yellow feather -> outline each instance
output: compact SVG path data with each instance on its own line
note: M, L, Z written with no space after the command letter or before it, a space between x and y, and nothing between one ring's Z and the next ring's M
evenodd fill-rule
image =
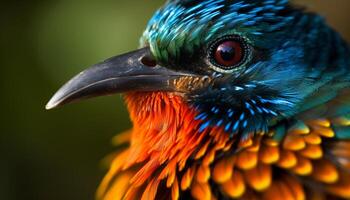
M182 191L187 190L190 186L192 182L195 171L195 167L192 167L188 169L183 176L181 180L181 185L180 183L181 189Z
M350 126L350 120L348 118L342 117L338 117L340 118L336 118L332 120L332 123L336 124L334 125L346 126Z
M213 180L218 183L222 183L225 182L231 178L233 171L234 165L234 161L235 161L234 157L229 157L231 158L223 159L217 163L214 167L213 172Z
M191 193L192 197L198 200L211 200L212 195L211 192L209 185L206 183L202 183L194 182L192 185L191 189Z
M172 186L171 193L172 200L178 200L179 196L179 188L177 179L176 177Z
M217 150L213 149L208 152L210 153L207 153L202 162L203 162L203 164L208 166L213 162L215 158L215 153L216 151Z
M333 138L335 135L334 131L330 128L318 126L314 126L312 127L313 131L314 132L324 137L329 138Z
M196 180L200 183L204 183L208 181L210 177L210 170L209 166L203 165L201 165L198 169L196 175Z
M254 168L257 164L257 153L255 152L243 151L238 154L236 162L237 167L240 167L238 168L246 170Z
M146 188L143 193L141 200L154 200L156 196L159 183L159 180L154 179L152 180L148 183Z
M328 184L334 183L339 180L339 175L336 166L329 161L325 160L319 160L314 162L314 170L312 174L312 177L317 180Z
M293 169L292 167L292 171L299 175L304 176L311 174L313 170L313 167L311 161L309 159L299 156L297 160L297 164Z
M295 166L296 166L297 162L297 159L295 153L291 151L283 150L281 153L280 159L277 164L279 167L287 169L291 168Z
M195 157L195 159L199 159L204 156L207 150L208 146L210 142L208 142L210 141L206 142L206 144L202 146L198 152L197 153Z
M318 134L312 133L310 134L305 136L304 138L307 143L310 144L316 145L321 144L322 140L320 136Z
M225 193L232 198L237 198L241 197L244 193L246 189L246 188L242 174L238 171L234 171L233 174L233 176L229 180L222 184L222 188Z
M108 190L108 191L102 199L105 200L122 200L129 186L129 181L132 177L135 174L131 172L124 172L115 178L115 179L112 185Z
M277 162L279 160L280 156L279 148L274 146L272 146L262 145L261 150L259 152L259 160L266 164L271 164Z
M317 159L322 158L323 154L323 150L321 149L320 145L307 145L305 149L304 149L299 152L301 155L311 159Z
M346 176L342 176L340 181L335 184L329 185L327 186L327 190L331 193L335 195L346 199L350 199L350 175L344 175Z
M329 120L325 119L314 119L309 121L306 123L312 126L319 126L326 127L330 127L331 123Z
M258 166L250 170L244 171L244 175L245 179L250 187L257 191L262 191L266 189L270 186L272 180L272 176L271 167L268 165L263 164L259 164Z
M302 137L298 135L290 134L291 135L287 135L283 143L283 148L288 150L297 151L302 149L306 147L305 141Z

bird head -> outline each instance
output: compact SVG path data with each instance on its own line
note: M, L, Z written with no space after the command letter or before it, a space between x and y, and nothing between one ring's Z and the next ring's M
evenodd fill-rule
M319 16L292 7L287 0L265 0L261 1L245 0L170 0L154 14L140 40L140 49L126 54L114 57L93 66L75 77L60 89L47 105L48 109L81 99L120 92L127 93L127 100L133 104L133 109L146 110L155 110L158 105L152 101L143 101L139 99L167 98L175 97L194 114L192 121L198 124L198 132L203 131L209 127L220 127L231 137L238 135L245 137L259 133L266 133L270 127L280 121L292 118L298 114L327 100L327 96L316 94L335 79L342 83L341 75L346 61L338 58L339 52L347 49L337 48L343 43ZM172 106L169 101L163 100L167 106Z

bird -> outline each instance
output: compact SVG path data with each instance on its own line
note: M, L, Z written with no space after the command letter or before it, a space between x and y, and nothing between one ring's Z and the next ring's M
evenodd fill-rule
M123 94L133 126L130 130L115 136L114 140L121 150L113 156L109 170L97 190L97 199L105 200L134 199L151 200L155 199L242 200L317 200L350 199L350 52L348 44L337 31L330 27L322 16L285 0L168 0L151 18L140 39L140 46L137 50L105 60L80 73L63 86L50 100L45 108L50 109L72 102L88 98L119 93Z

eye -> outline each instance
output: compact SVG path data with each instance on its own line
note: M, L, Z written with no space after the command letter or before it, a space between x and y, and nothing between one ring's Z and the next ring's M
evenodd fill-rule
M220 39L213 43L210 47L208 57L209 55L209 60L213 66L214 70L225 73L233 72L241 68L242 65L246 62L249 52L249 48L247 44L246 44L244 40L237 36L227 36Z

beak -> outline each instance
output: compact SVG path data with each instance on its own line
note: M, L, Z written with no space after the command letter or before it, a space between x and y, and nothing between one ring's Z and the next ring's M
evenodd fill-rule
M46 109L51 109L71 102L98 96L107 95L121 92L142 91L177 91L173 81L184 76L188 76L191 74L176 71L157 65L151 54L150 49L148 47L118 56L113 57L91 67L77 75L64 85L51 99L46 106Z

